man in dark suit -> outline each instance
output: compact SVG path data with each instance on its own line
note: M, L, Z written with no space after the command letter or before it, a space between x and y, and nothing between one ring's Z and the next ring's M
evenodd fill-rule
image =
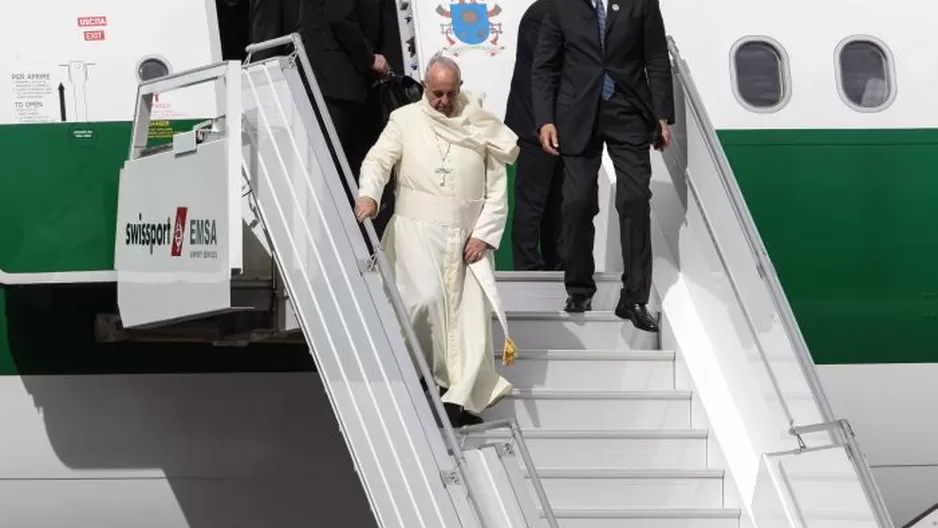
M386 4L393 4L393 0L251 0L251 42L259 42L275 38L294 32L300 33L344 150L353 171L357 175L361 161L380 131L376 122L377 110L367 106L370 85L376 78L386 76L390 68L382 49L390 49L395 58L402 62L396 20L387 20L394 10ZM287 50L276 49L257 53L256 59L282 54Z
M380 133L380 111L376 99L370 96L373 81L388 74L390 66L388 56L398 71L403 69L403 56L395 2L391 0L250 0L250 40L254 43L272 39L295 32L301 36L343 150L356 181L362 161ZM389 191L382 201L382 211L374 223L380 237L393 211L394 195ZM255 54L255 60L288 53L290 49L271 49ZM351 202L353 195L348 188L347 193Z
M543 150L561 157L565 168L562 211L565 258L566 312L583 312L591 309L591 301L595 291L593 249L595 233L592 219L598 212L598 175L604 143L616 171L616 207L618 212L624 270L622 291L615 312L619 317L631 320L635 327L647 331L658 332L658 323L646 310L651 288L652 259L650 233L650 145L665 149L671 142L670 124L674 121L673 88L665 30L658 0L548 0L532 71L532 90L535 120Z
M352 170L356 177L362 160L377 136L376 111L367 105L370 85L377 77L387 75L389 68L386 58L379 51L382 44L382 0L303 0L301 11L301 34L330 114Z
M531 70L538 39L548 0L536 0L525 12L520 20L515 64L507 106L505 122L519 137L520 152L516 163L514 205L512 229L513 260L515 270L562 270L560 247L563 168L559 158L544 152L539 143L532 106Z
M356 182L362 161L380 133L380 107L370 88L377 79L387 76L390 66L383 50L391 50L392 56L401 57L397 25L396 12L387 8L386 4L394 0L303 0L301 7L301 35L342 147ZM389 190L382 200L382 210L375 222L376 231L381 235L393 211L394 196ZM390 13L394 13L394 20L388 20ZM349 192L350 204L354 194Z

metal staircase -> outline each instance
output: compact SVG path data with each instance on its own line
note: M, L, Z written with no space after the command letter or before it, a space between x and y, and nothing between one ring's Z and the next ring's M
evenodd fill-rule
M345 187L356 190L298 35L250 47L249 52L292 43L297 53L250 64L222 63L141 83L130 155L121 176L115 261L121 321L130 332L225 316L241 338L301 335L310 349L379 526L405 528L634 528L815 528L892 526L847 422L833 418L807 350L685 65L672 45L679 110L674 149L653 158L654 307L663 320L661 336L640 332L611 314L618 291L618 274L600 274L593 312L572 316L559 311L565 296L559 274L502 273L498 278L513 338L522 350L514 366L504 372L517 391L484 414L488 424L453 431L436 390L421 391L419 379L432 379L369 223L365 239L352 215ZM225 103L220 115L160 146L147 145L152 95L212 82ZM260 301L244 292L253 270L271 263L275 263L273 296ZM131 225L139 238L126 237Z
M504 272L499 275L499 285L509 311L509 324L516 342L525 344L513 366L503 370L518 388L512 396L489 411L486 418L515 418L523 429L535 464L561 528L737 528L741 519L741 509L724 507L724 469L708 467L709 432L684 377L683 386L674 351L662 350L658 336L639 331L612 314L620 284L618 274L604 273L597 276L598 291L593 303L596 311L579 316L548 309L562 306L565 296L561 273ZM469 446L506 438L501 431L465 431Z
M686 66L671 40L676 93L680 102L673 149L653 156L653 219L655 301L663 320L661 338L638 331L612 314L619 286L617 274L601 274L593 312L578 316L558 312L565 296L560 274L503 273L499 279L513 337L523 350L510 374L518 390L489 412L487 418L515 418L531 442L533 465L524 469L540 476L557 521L564 528L608 528L891 527L892 523L848 423L833 417L805 343ZM468 445L484 445L500 433L464 431ZM603 179L608 204L610 182ZM603 169L611 174L608 158Z

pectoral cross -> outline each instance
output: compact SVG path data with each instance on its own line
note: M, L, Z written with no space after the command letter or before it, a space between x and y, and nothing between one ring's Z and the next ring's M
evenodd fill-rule
M440 167L435 170L435 174L439 175L440 179L439 185L444 185L446 177L452 170L444 167Z

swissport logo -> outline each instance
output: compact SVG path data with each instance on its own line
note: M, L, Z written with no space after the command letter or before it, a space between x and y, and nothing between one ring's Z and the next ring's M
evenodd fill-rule
M171 257L180 257L182 254L182 249L184 244L188 207L177 207L173 230L171 250Z
M181 257L187 231L186 224L188 213L188 207L176 207L175 223L171 225L169 216L164 222L149 222L143 220L142 214L138 214L137 222L130 222L126 224L126 235L125 244L129 246L141 246L149 248L149 254L153 254L155 248L170 245L170 253L172 257Z
M188 206L176 206L175 221L170 216L161 222L144 221L142 214L138 214L137 221L127 223L125 228L126 234L125 245L143 247L149 249L149 254L153 256L155 247L169 246L170 256L176 258L185 256L190 259L218 259L218 228L216 220L212 218L190 218ZM186 245L190 246L184 255Z

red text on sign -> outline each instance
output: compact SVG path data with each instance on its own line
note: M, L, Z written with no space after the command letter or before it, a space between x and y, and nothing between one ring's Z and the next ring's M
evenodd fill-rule
M100 27L107 26L107 17L101 16L88 16L84 17L78 17L77 21L79 27Z

